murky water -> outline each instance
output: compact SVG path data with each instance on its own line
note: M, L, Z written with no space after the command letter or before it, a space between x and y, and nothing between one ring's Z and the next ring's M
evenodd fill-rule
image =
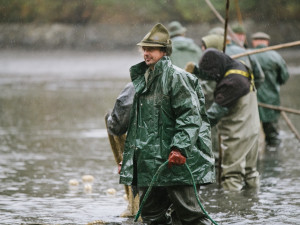
M137 52L105 53L1 51L0 57L0 224L85 224L97 220L118 223L130 224L133 220L119 217L128 204L123 197L124 193L123 186L119 184L117 170L107 137L104 121L105 112L113 107L114 101L120 91L129 80L128 71L129 67L141 59ZM239 193L224 192L217 184L204 187L201 194L206 210L220 224L271 224L275 225L300 224L300 165L299 144L283 120L280 124L283 143L278 151L265 151L260 154L259 169L261 173L261 188L256 191L243 191ZM282 87L282 106L300 109L299 93L300 75L299 52L283 52L293 75L286 85ZM87 174L93 175L95 179L92 185L88 186L80 178ZM294 125L300 131L300 116L288 114ZM69 179L78 179L79 186L69 186ZM108 188L116 188L116 194L112 195L107 193Z

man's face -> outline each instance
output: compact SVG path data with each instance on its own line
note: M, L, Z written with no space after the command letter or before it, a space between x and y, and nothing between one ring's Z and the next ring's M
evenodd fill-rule
M143 50L143 54L145 62L151 69L154 69L154 65L164 56L167 54L161 50L159 47L147 47L143 46L142 48Z
M255 39L253 40L252 41L252 45L254 48L259 45L264 45L269 46L269 40L259 39Z
M246 39L246 35L241 33L235 33L237 39L243 44L244 44Z

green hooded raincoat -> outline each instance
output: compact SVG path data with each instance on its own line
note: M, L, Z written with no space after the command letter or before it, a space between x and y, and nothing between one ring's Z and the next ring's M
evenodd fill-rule
M129 128L125 145L122 168L120 174L120 183L132 186L134 177L138 186L149 186L157 170L168 158L172 147L178 148L183 155L187 157L187 163L191 170L197 184L202 184L215 182L214 158L211 150L210 127L206 113L204 103L204 98L201 87L196 77L173 65L168 57L164 56L161 60L156 63L153 74L149 78L146 84L144 75L148 67L144 62L138 64L130 68L131 78L136 92L131 112ZM164 169L159 178L155 186L164 186L193 184L190 175L186 167L183 165Z
M191 39L186 37L181 36L177 36L173 38L172 39L172 54L170 58L173 64L183 69L184 69L187 63L190 62L198 63L201 57L202 53L202 51L200 47Z
M286 64L283 58L275 51L268 51L256 54L256 58L260 63L265 75L265 80L260 87L257 92L258 102L280 106L280 85L284 84L288 79L289 75ZM259 107L259 115L262 122L272 122L277 121L281 111L272 110L267 108ZM255 48L263 48L268 46L260 45Z

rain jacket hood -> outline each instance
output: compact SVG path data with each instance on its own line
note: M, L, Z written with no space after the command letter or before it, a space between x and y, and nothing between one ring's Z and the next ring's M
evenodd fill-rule
M202 54L202 51L199 46L195 44L195 43L192 39L185 37L181 36L177 36L173 38L172 39L172 53L170 57L171 60L173 64L183 69L185 68L187 62L191 62L198 63Z
M195 49L193 48L195 44L193 40L192 39L180 36L172 38L173 46L179 50L183 50L188 49L192 52L198 52L197 49Z
M244 66L237 61L233 60L232 58L225 54L215 49L211 48L208 48L204 53L199 63L199 68L209 76L208 79L217 81L218 82L222 79L227 71L234 68L234 69L238 69L245 70L245 66Z
M199 63L199 67L200 73L202 79L215 80L217 84L214 94L215 98L215 102L224 107L230 107L241 97L249 93L250 89L251 78L246 66L238 61L233 59L229 56L215 49L207 49L204 53ZM249 77L242 76L237 72L234 71L241 71L249 75ZM233 71L231 72L228 75L228 71Z
M161 60L156 63L154 70L149 76L147 84L144 75L148 68L144 61L130 68L131 78L136 92L131 112L129 128L127 135L123 157L123 162L120 177L120 183L130 185L135 184L139 186L149 186L152 179L158 168L167 160L172 147L177 147L187 159L187 163L193 174L196 183L211 183L215 181L214 158L211 150L210 127L205 109L203 92L196 77L173 65L168 57L164 56ZM161 174L156 186L162 186L192 184L191 178L185 166L174 166L170 169L166 168Z
M223 43L224 37L222 35L210 34L211 35L204 36L202 39L203 44L207 47L205 48L214 48L220 51L224 50L223 49Z

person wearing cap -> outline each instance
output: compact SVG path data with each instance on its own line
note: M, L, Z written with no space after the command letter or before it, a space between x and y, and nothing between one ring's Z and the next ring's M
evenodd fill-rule
M220 27L215 27L213 28L208 31L208 35L214 34L223 36L224 34L224 28Z
M273 50L264 52L255 55L261 66L264 72L265 76L265 80L262 84L257 93L258 98L258 102L278 106L280 105L280 86L284 84L289 79L289 74L287 68L286 63L279 53ZM259 107L259 113L265 135L265 139L267 147L278 147L281 141L279 137L278 126L278 119L280 115L280 111L273 110L267 108ZM263 48L269 46L270 36L263 32L258 32L251 35L252 42L252 46L256 49Z
M172 50L171 40L167 29L161 24L156 24L138 45L143 49L144 61L135 65L130 68L130 74L135 93L132 104L120 175L120 184L137 185L141 203L157 170L168 160L168 166L163 169L160 176L154 185L140 213L144 223L149 224L172 224L172 220L167 211L172 206L177 217L183 225L192 224L211 224L207 217L200 208L194 194L193 182L187 169L183 164L187 164L191 171L199 193L200 185L209 184L215 182L214 158L211 150L210 125L206 113L204 96L197 78L193 75L173 65L170 60L169 56Z
M210 34L203 37L202 36L201 43L201 47L203 52L208 48L213 48L222 51L223 47L224 38L223 35L215 34ZM200 85L201 83L205 97L206 109L208 110L211 105L213 104L214 100L214 93L216 86L216 81L212 80L201 80ZM212 148L216 161L220 160L219 159L219 138L218 131L216 126L215 126L211 128ZM218 31L218 29L215 29L216 34Z
M220 28L214 28L208 33L211 33L203 37L202 38L202 48L203 52L207 49L216 49L221 52L223 51L224 38L222 31L224 32L224 29ZM213 104L214 100L214 93L216 90L217 85L215 80L202 80L201 85L204 91L207 110ZM215 155L215 159L216 157L218 160L219 150L219 141L217 125L211 128L213 151ZM188 72L195 73L193 68L196 68L196 72L198 68L198 65L192 64L194 65L189 65L189 66ZM258 79L255 75L254 78L255 87L258 87L261 82L261 81L260 75ZM245 65L246 69L248 70L250 74L254 74L254 72L249 67ZM250 60L246 57L246 58L250 64ZM253 68L257 68L256 66Z
M196 62L195 63L199 61L202 54L201 48L194 42L194 40L185 36L186 34L187 29L181 25L178 21L174 21L168 24L168 30L170 33L172 44L172 54L170 58L173 64L183 69L188 61Z
M216 27L211 29L208 33L208 35L203 37L202 40L202 45L203 49L201 50L208 48L215 48L221 51L223 50L224 38L224 28L220 27ZM255 85L257 89L258 89L261 84L263 83L265 78L264 73L255 55L250 55L252 56L247 56L239 57L238 60L247 66L253 72ZM243 47L242 47L232 40L232 38L228 35L227 34L225 53L230 56L232 56L238 54L247 52L247 50ZM239 27L235 27L235 29L238 33L241 29L240 25ZM221 37L222 38L216 38L215 35L217 35Z
M247 45L246 29L245 31L245 29L242 25L238 24L237 24L232 27L232 31L234 32L235 36L241 45L245 48L249 47Z
M257 188L259 185L259 172L257 171L258 141L260 125L258 112L256 92L253 80L253 77L246 66L237 60L232 59L226 54L216 49L210 48L204 51L197 70L195 73L198 77L204 80L212 80L216 82L216 87L214 91L214 98L213 102L207 111L208 117L212 127L217 126L220 136L221 146L223 153L221 177L222 179L221 184L224 189L232 191L239 191L245 188Z

